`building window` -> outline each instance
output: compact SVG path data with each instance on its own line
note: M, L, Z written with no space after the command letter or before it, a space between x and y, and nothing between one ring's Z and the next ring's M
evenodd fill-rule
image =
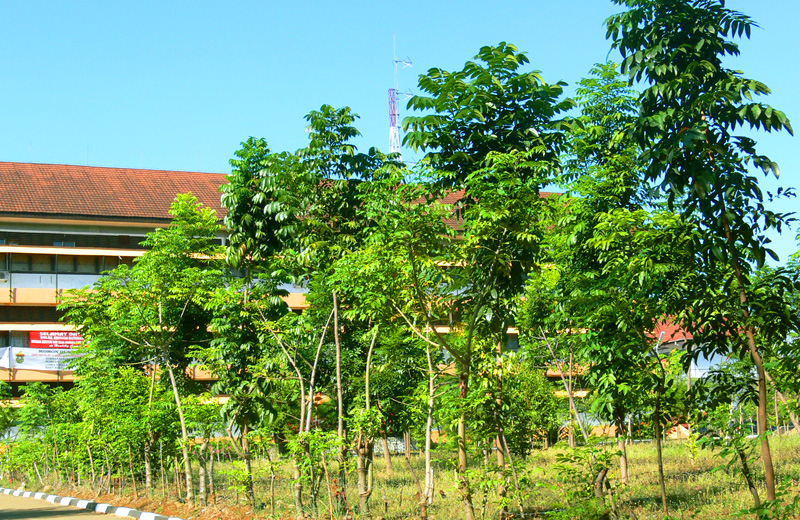
M58 247L75 247L76 244L75 241L53 241L53 246Z
M89 274L97 274L100 272L99 265L100 258L97 257L80 256L76 258L76 272L80 273Z
M58 273L62 273L67 274L76 272L75 257L66 255L59 255L58 258L57 265Z
M10 331L10 346L16 348L27 348L29 345L30 336L28 331Z
M5 253L0 253L0 271L8 271L8 255Z
M30 263L30 255L26 254L16 253L11 256L11 270L15 272L28 272L31 270Z
M102 257L58 255L58 272L64 274L74 273L87 274L99 274L102 261Z
M11 272L27 272L50 273L55 272L55 257L50 255L37 255L18 253L13 253L11 256Z
M134 258L129 257L125 257L105 256L104 259L103 271L109 271L114 269L120 265L123 264L130 266L133 266Z
M118 266L120 262L118 257L106 256L104 259L103 271L108 271L112 270Z
M34 272L41 272L46 273L55 272L55 257L50 255L31 255L31 270Z

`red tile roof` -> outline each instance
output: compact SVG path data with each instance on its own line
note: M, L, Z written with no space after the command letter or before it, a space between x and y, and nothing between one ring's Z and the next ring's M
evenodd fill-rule
M464 198L466 191L462 189L460 190L455 190L448 193L439 201L442 203L448 205L454 205ZM459 231L462 229L463 222L461 216L454 212L451 216L445 219L445 223L454 230ZM557 192L546 192L542 191L539 196L542 198L561 195Z
M205 205L216 210L221 219L224 215L218 187L227 180L223 174L209 173L43 164L0 162L0 214L22 216L85 218L99 218L105 220L170 220L168 211L177 194L191 192Z
M671 343L693 339L693 335L682 327L681 325L670 321L659 322L651 335L658 340L659 339L661 344Z

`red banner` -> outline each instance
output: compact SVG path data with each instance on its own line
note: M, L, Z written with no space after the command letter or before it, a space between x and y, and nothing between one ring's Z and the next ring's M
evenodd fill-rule
M78 332L70 331L30 331L30 348L42 348L65 349L70 349L78 345L83 342L83 338Z

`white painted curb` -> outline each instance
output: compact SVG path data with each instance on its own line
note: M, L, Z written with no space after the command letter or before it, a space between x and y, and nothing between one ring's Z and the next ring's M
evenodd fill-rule
M50 503L67 506L71 506L99 513L103 513L125 518L133 518L141 520L182 520L181 518L175 517L171 517L149 512L144 512L125 507L120 507L107 504L69 497L63 497L55 495L48 495L42 492L20 491L0 487L0 493L15 496L28 498L28 497L46 501Z

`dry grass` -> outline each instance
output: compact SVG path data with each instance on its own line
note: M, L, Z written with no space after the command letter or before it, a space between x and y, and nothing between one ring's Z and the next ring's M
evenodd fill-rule
M723 462L711 452L702 449L692 461L686 441L668 441L664 450L666 481L672 518L707 520L730 518L738 511L751 507L751 497L738 472L725 470ZM269 468L266 462L256 463L256 493L260 503L257 511L253 513L232 485L231 464L224 463L216 477L218 491L215 506L193 510L159 495L151 499L103 496L105 500L195 519L227 518L294 518L294 507L291 495L291 461L285 458L275 463L274 510L269 485ZM525 459L523 473L531 479L524 491L526 518L586 518L588 513L568 509L575 504L567 502L568 485L556 468L556 455L565 451L565 447L558 446L552 449L534 452ZM626 517L642 519L663 518L658 484L655 448L650 442L628 446L631 480L626 486L619 482L617 468L612 469L611 480L619 509ZM370 501L374 519L395 520L418 517L416 484L403 457L394 457L395 476L387 477L382 457L375 457L375 486ZM452 464L452 454L439 452L435 463L436 497L429 511L431 519L456 519L464 517ZM788 493L800 494L800 435L771 438L777 473ZM484 472L481 457L473 462L474 505L479 518L490 519L498 518L499 501L494 486L488 481L484 491L479 484L482 475L493 476ZM346 510L336 510L331 515L330 504L337 508L342 501L329 499L324 483L318 496L316 513L309 507L310 518L347 518ZM354 473L349 471L346 495L352 517L359 517ZM752 465L758 476L761 494L765 496L759 460ZM414 456L411 461L417 475L422 475L422 459ZM336 474L335 463L329 470L332 479ZM311 506L310 498L306 492L306 505ZM511 513L518 512L516 505L511 506Z

